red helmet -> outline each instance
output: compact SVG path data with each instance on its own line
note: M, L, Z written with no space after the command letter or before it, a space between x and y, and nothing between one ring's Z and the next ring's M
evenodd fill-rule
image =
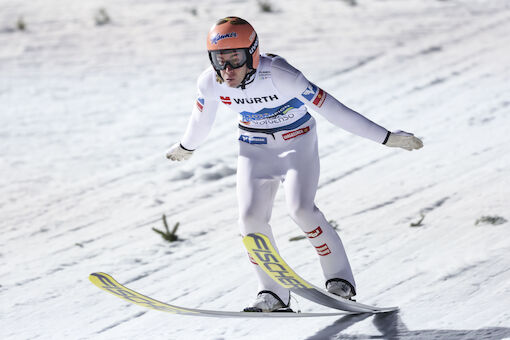
M210 30L207 39L207 48L211 62L216 71L223 69L229 64L233 68L237 68L246 64L248 68L253 70L258 67L260 58L258 38L256 32L250 24L245 20L238 17L227 17L219 20ZM235 57L225 62L222 58L217 58L220 54L234 53Z

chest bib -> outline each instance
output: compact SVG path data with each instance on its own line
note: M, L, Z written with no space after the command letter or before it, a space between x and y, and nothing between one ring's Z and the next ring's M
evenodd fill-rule
M231 88L223 84L215 83L215 92L219 101L235 112L239 114L239 128L250 131L257 130L263 130L278 131L293 127L300 124L310 118L305 105L302 101L295 97L284 94L276 88L272 80L272 76L270 68L271 64L271 57L262 56L258 70L253 76L254 80L243 89L239 88Z

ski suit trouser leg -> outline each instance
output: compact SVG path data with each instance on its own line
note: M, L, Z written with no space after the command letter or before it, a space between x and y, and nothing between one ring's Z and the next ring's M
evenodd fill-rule
M276 243L269 223L271 216L274 199L276 193L279 185L279 179L263 178L258 178L257 174L265 162L256 162L253 157L249 157L244 153L238 157L237 180L237 191L239 206L239 221L241 232L243 237L250 233L261 233L269 237L272 244L276 247ZM250 256L250 260L254 265L258 282L258 291L267 290L274 292L287 304L290 299L290 292L278 284L267 275L258 265Z
M241 141L238 161L237 178L237 190L239 209L239 222L242 236L252 233L262 233L268 236L276 248L276 243L269 223L275 196L280 180L284 183L286 204L290 215L303 231L317 251L325 279L338 278L347 280L355 287L352 271L342 243L337 233L327 221L322 213L315 205L314 200L317 189L320 169L315 121L312 119L301 127L308 127L307 132L294 138L286 140L282 137L283 133L277 133L273 136L267 134L267 144L251 144ZM254 264L260 290L270 290L277 294L284 302L288 302L289 292L275 282L260 269L258 265ZM265 136L259 133L250 133L258 137ZM244 136L247 132L240 131Z
M284 181L285 197L289 214L296 224L300 227L316 250L319 258L325 280L339 278L349 281L355 288L355 280L343 245L339 236L316 205L314 201L318 185L320 170L317 137L314 129L309 136L304 135L309 141L303 140L297 148L298 152L289 154L288 166Z

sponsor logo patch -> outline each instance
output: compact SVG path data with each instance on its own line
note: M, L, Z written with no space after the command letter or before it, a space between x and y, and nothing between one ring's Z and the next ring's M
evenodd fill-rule
M240 112L241 118L240 120L244 122L251 122L264 121L264 124L267 124L269 119L284 118L282 119L288 120L292 114L291 110L301 107L303 103L297 99L295 98L280 106L271 108L264 108L256 112L252 112L244 111ZM272 96L261 97L271 99ZM276 101L277 100L276 95L274 95Z
M221 34L217 33L214 37L211 38L211 42L212 44L216 44L221 40L229 38L233 38L237 37L237 33L235 32L229 32L231 33Z
M204 98L199 97L198 99L197 97L196 105L199 111L201 112L203 111L204 99Z
M318 227L310 232L306 232L306 236L311 239L319 236L323 233L321 228L319 225Z
M317 91L317 87L312 83L309 83L308 87L307 88L302 94L303 97L310 101L312 101L312 98L316 95Z
M240 135L239 140L249 144L267 144L267 139L266 137L250 136L244 135Z
M250 46L249 53L252 55L254 53L258 46L258 38L256 38L254 42L251 47Z
M314 84L313 83L309 83L309 85L306 90L302 93L302 96L311 102L315 105L320 108L323 104L325 99L326 99L326 92L319 88Z
M313 104L320 108L323 104L326 98L326 93L321 89L319 89L319 92L313 101Z
M254 104L261 103L265 102L266 103L270 101L277 100L279 99L277 95L273 95L259 97L247 98L233 98L236 104Z
M284 140L288 140L299 136L305 134L310 131L310 127L308 125L307 127L296 130L283 134L282 136ZM320 227L319 228L320 230Z
M318 254L318 255L322 256L326 256L330 254L331 254L331 252L329 248L326 243L325 244L318 246L315 247Z
M220 100L225 104L227 105L231 105L232 103L231 98L227 96L226 97L220 96Z
M259 74L258 75L261 80L262 78L262 80L271 78L271 72L269 71L259 71Z

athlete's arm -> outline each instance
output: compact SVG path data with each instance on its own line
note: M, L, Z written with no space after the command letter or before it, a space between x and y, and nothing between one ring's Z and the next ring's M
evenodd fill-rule
M310 108L322 115L329 121L335 125L340 127L347 131L372 140L379 143L383 143L389 135L389 131L383 127L373 122L357 112L344 105L335 98L307 80L303 74L285 61L285 59L277 57L273 61L271 70L273 82L278 90L295 97L302 101Z
M173 145L167 153L167 158L174 160L183 160L188 159L191 155L191 153L203 143L207 137L213 125L218 107L218 103L210 93L212 87L210 74L207 70L199 78L197 82L198 92L197 99L192 111L192 113L185 132L180 142Z
M206 139L213 125L218 107L218 102L203 96L199 93L195 106L193 110L185 132L181 140L181 144L185 149L194 150L200 146ZM203 104L200 102L203 101Z

